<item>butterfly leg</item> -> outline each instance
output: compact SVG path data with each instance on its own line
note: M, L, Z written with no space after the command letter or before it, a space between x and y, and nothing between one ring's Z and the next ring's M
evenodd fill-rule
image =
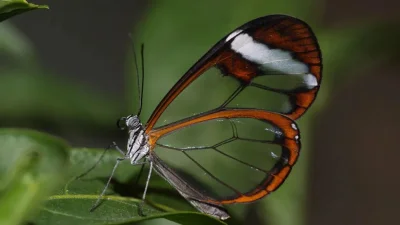
M119 151L122 155L125 155L124 151L120 149L116 143L114 142L113 142L106 148L105 148L101 155L94 165L91 167L86 171L78 176L75 177L74 180L77 180L85 176L89 173L95 168L97 167L97 166L101 161L107 151L113 148L114 148Z
M103 197L105 193L108 188L109 185L120 162L121 162L127 158L117 158L116 164L115 164L110 176L102 192L99 196L98 198L89 211L92 212L100 205L100 202ZM145 161L135 164L136 165L143 165L147 162ZM145 191L147 188L148 182L146 182L146 186Z
M142 174L144 170L144 167L147 162L147 161L146 157L143 162L139 164L142 164L141 168L138 174L137 178L135 182L136 187L137 186L140 180Z
M116 164L115 164L111 174L102 192L99 196L98 198L92 207L91 206L90 212L93 212L95 208L96 209L99 205L100 201L104 195L111 181L116 169L121 161L122 161L126 158L117 158Z
M97 161L96 162L96 163L87 170L79 175L75 177L74 177L68 181L64 188L64 192L67 193L68 191L68 187L70 183L81 178L85 176L89 173L94 169L96 168L103 158L106 152L111 149L114 148L120 152L121 154L125 155L125 153L119 148L115 142L111 142L113 143L111 144L106 148L104 150Z
M150 167L149 170L148 176L146 182L144 191L142 196L142 200L140 204L139 205L139 215L144 216L146 215L143 212L143 206L145 199L149 183L151 176L151 175L153 168L153 164L152 160L149 160Z
M119 147L116 143L117 142L112 142L112 143L109 148L114 148L118 151L123 155L127 154L120 148Z

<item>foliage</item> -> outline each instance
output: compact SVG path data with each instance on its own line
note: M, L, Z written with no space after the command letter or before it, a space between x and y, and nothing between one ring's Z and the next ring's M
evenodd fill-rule
M1 0L0 3L0 22L5 20L13 16L26 12L36 9L47 9L49 8L45 5L37 5L30 3L29 3L25 0Z
M397 41L400 33L392 30L390 24L357 24L341 30L324 28L318 22L321 16L312 10L317 1L310 0L302 1L293 0L269 2L261 0L244 1L233 4L229 1L198 1L194 4L185 0L168 1L158 0L151 5L147 19L135 30L141 35L136 39L144 40L149 47L146 51L146 62L158 65L146 68L146 83L153 85L145 88L146 103L143 114L148 116L158 101L188 67L222 36L242 23L262 15L277 13L287 14L307 20L315 31L320 41L324 59L324 78L320 95L311 112L300 121L303 137L303 153L292 174L280 190L256 205L256 210L272 224L298 225L303 223L304 194L307 183L306 175L309 144L311 119L327 99L327 95L337 82L342 71L350 69L354 65L349 63L349 59L353 59L353 63L361 63L372 49L384 57L396 57L397 52L389 46L391 41ZM145 217L138 215L138 205L143 185L135 185L139 170L126 163L121 165L101 205L91 214L88 210L101 192L117 157L117 152L110 152L88 176L74 181L74 177L91 167L101 155L101 149L72 148L56 137L30 130L18 129L0 129L0 224L20 224L28 220L35 224L129 224L145 221L152 224L155 219L163 218L180 224L224 224L214 218L195 212L187 211L192 209L167 183L158 177L151 180L148 202L144 207ZM28 114L33 117L24 119L41 118L61 127L69 123L84 123L96 130L107 129L111 125L110 118L117 118L123 109L112 101L104 100L103 95L68 82L54 80L34 59L35 53L32 47L19 33L3 23L0 29L0 46L4 46L1 53L11 57L9 63L17 65L11 68L1 68L0 87L0 115L11 120L18 120ZM47 8L47 6L30 4L24 0L0 0L0 21L30 10ZM243 209L232 208L233 220L228 220L229 224L243 223L246 213ZM135 84L135 75L132 69L127 75L127 83ZM129 103L135 102L136 92L131 91L128 96ZM390 40L378 35L382 33L391 33ZM164 77L163 82L157 81L161 73ZM376 48L381 43L386 43L383 48ZM42 203L42 210L38 212Z

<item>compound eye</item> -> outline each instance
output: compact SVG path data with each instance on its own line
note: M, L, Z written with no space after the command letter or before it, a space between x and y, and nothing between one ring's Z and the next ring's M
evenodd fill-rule
M116 123L118 128L121 130L125 130L127 127L126 123L127 117L122 117L116 121L118 122Z

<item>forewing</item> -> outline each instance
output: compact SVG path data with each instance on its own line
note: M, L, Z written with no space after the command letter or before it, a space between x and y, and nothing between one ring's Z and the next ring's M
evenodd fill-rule
M157 127L204 112L209 112L217 108L254 108L277 112L285 115L293 119L297 119L305 112L315 99L321 80L322 63L321 54L317 41L310 27L304 22L298 19L282 15L271 15L254 20L240 27L225 37L208 52L176 83L159 104L146 125L146 131L150 132L157 123Z

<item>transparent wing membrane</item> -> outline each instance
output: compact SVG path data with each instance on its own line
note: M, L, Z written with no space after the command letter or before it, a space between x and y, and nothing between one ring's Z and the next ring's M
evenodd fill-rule
M156 171L167 180L187 199L201 211L211 214L222 204L242 203L254 201L277 189L284 181L290 172L298 157L300 149L300 139L298 127L293 120L303 115L313 102L319 89L322 73L322 64L321 53L316 39L310 27L301 20L283 15L271 15L251 21L231 32L208 51L199 61L194 64L172 88L158 105L146 125L146 130Z
M251 118L217 118L181 128L161 137L156 144L155 152L164 162L190 185L207 196L219 201L234 199L252 192L261 186L267 187L266 180L272 180L283 166L289 166L289 151L283 140L294 138L288 136L283 129L269 121ZM299 141L291 139L298 146ZM293 156L297 158L297 152Z
M212 67L206 71L202 75L186 88L182 92L167 108L161 116L155 127L160 127L204 112L208 112L220 108L249 108L260 109L287 114L291 112L297 107L295 99L293 98L296 92L301 92L309 88L307 81L309 75L266 75L255 77L250 84L246 84L231 76L224 76L217 67Z
M224 78L218 69L214 67L211 67L198 78L189 86L182 91L182 92L168 107L157 122L156 127L162 126L191 116L217 108L224 104L240 85L238 81L234 79Z
M288 112L293 109L290 99L287 95L268 90L255 86L246 86L240 93L227 104L227 107L232 108L254 108L277 112L284 113Z
M279 15L272 15L252 21L240 27L224 38L213 47L181 78L159 104L147 123L147 132L155 127L159 127L204 112L226 107L263 109L284 114L293 119L297 119L305 112L315 99L321 81L322 65L321 53L316 38L308 25L302 21L291 17Z

